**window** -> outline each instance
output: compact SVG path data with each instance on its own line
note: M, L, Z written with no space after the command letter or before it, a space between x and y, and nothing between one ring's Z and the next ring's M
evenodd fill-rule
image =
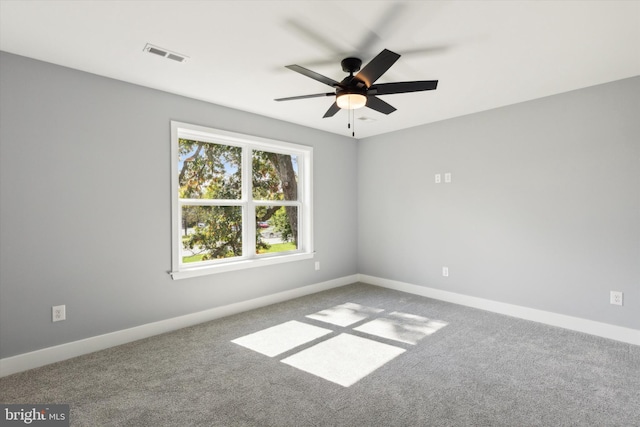
M176 122L172 122L172 277L175 279L311 258L313 254L312 229L312 148L304 146Z

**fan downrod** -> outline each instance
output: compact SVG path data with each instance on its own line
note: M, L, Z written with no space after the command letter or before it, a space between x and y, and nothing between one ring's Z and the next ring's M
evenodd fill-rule
M362 64L362 60L358 58L353 57L350 57L346 58L341 61L341 65L343 70L344 71L351 74L352 75L356 72L360 70Z

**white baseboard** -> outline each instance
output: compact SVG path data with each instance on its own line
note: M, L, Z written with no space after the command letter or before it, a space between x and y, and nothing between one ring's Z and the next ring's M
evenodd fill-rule
M444 301L497 313L589 334L640 346L640 330L623 327L545 311L461 294L411 284L367 275L359 274L359 281L365 283L400 291Z
M334 288L360 282L462 305L533 321L636 345L640 345L640 330L622 327L580 318L485 299L362 274L355 274L340 278L270 295L190 314L143 325L10 357L0 360L0 377L20 372L145 338L239 313Z
M357 282L359 276L357 274L336 279L257 298L207 310L147 324L123 330L84 339L6 358L0 360L0 377L53 363L145 338L239 313L334 288L343 286Z

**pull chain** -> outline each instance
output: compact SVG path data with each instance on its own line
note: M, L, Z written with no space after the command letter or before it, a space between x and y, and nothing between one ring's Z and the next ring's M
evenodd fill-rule
M349 96L348 101L348 129L352 129L352 138L353 137L355 137L355 113L353 109L351 109L351 99ZM353 128L352 128L351 123L352 121L353 123Z
M353 126L352 129L352 137L355 137L355 110L351 110Z
M351 101L350 97L348 97L348 129L351 129L351 116L350 112L352 111L351 109L351 105L350 101Z

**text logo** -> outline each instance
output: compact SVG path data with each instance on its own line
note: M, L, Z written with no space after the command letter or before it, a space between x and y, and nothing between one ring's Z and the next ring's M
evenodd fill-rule
M0 419L2 426L26 426L24 425L43 427L69 427L70 424L69 419L70 409L68 404L0 404Z

